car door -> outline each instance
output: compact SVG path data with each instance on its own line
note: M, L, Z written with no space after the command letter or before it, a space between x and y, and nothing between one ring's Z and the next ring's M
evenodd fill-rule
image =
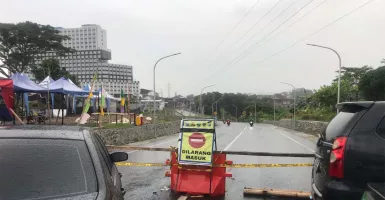
M111 173L112 180L115 188L118 192L120 195L122 192L122 187L121 175L118 170L118 169L115 164L111 161L110 156L110 154L102 139L101 139L99 135L95 134L95 136L105 156L107 156L108 159L107 160L109 166L108 166Z
M95 140L95 145L98 151L102 156L102 158L104 162L107 166L108 171L111 182L110 181L111 190L114 195L114 199L122 199L122 186L120 176L120 174L117 169L115 165L110 159L109 153L101 138L96 134L94 134Z
M316 156L313 167L312 172L312 182L317 189L322 193L324 189L325 184L330 180L329 172L330 156L331 151L334 141L337 137L341 137L348 136L353 127L365 112L366 108L355 105L349 105L343 105L340 111L332 120L328 125L321 135L317 143L316 153L315 151Z

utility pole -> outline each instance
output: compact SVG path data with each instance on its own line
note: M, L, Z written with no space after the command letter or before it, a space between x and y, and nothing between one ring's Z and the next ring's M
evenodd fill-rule
M168 93L168 98L170 98L170 90L171 86L169 82L167 85Z

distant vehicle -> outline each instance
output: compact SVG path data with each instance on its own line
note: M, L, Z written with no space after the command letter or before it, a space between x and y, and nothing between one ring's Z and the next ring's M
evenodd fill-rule
M229 127L231 123L230 120L227 120L227 124Z
M253 126L253 121L250 121L249 123L252 128Z
M368 183L368 188L364 193L361 200L385 200L385 182L381 183Z
M113 162L124 161L128 159L127 153L119 152L109 153L101 138L97 134L91 133L86 129L77 127L49 126L31 126L17 126L0 128L0 199L14 200L15 199L57 199L114 200L122 199L125 192L122 188L121 175Z
M350 103L342 103L338 105L340 112L328 125L325 131L321 134L317 143L316 154L312 171L312 175L311 186L314 199L323 199L327 200L334 199L339 199L360 200L368 182L385 182L385 102L352 102Z

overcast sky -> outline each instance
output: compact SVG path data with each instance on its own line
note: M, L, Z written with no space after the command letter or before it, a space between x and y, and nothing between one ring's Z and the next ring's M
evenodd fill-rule
M375 0L352 14L284 51L272 57L275 53L279 52L363 4L369 0L328 0L308 15L287 29L289 25L325 0L260 0L239 25L218 48L214 49L226 36L237 23L258 0L113 0L109 1L95 0L65 0L60 1L44 0L0 0L2 7L0 14L0 22L16 23L29 20L37 23L68 28L79 27L83 24L99 24L107 31L108 47L112 53L112 63L131 64L134 70L134 79L139 80L142 88L153 89L152 71L154 63L161 57L174 53L181 52L182 54L162 61L157 65L156 76L157 92L162 92L167 97L167 84L171 83L171 96L176 92L183 95L192 93L198 94L203 86L215 84L215 86L204 91L235 92L265 94L286 91L291 88L279 82L289 82L298 87L317 89L322 85L330 83L338 69L338 59L331 51L307 46L307 42L332 47L340 53L343 66L358 67L365 65L377 67L385 56L385 0ZM276 31L271 32L308 2L312 2ZM240 40L243 35L271 8L279 1L276 7ZM255 51L248 54L243 53L255 44ZM233 62L234 64L224 71L219 71ZM272 40L268 40L281 31L285 30Z

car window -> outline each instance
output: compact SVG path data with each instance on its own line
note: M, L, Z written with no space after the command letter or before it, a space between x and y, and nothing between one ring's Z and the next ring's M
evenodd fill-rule
M98 139L96 134L95 133L93 139L96 146L98 152L102 158L101 158L105 163L108 168L108 169L111 175L111 173L113 164L110 159L109 154L110 153L106 152L104 144Z
M71 140L33 139L0 139L0 199L43 199L62 198L64 197L71 198L71 196L85 194L97 191L97 187L94 168L91 159L84 141Z
M352 122L356 121L359 119L356 117L362 110L363 112L364 108L356 106L345 106L332 120L328 125L326 129L326 140L330 140L336 137L345 135L349 134L350 130L349 128Z
M381 137L385 139L385 117L384 117L379 124L377 128L377 134Z

